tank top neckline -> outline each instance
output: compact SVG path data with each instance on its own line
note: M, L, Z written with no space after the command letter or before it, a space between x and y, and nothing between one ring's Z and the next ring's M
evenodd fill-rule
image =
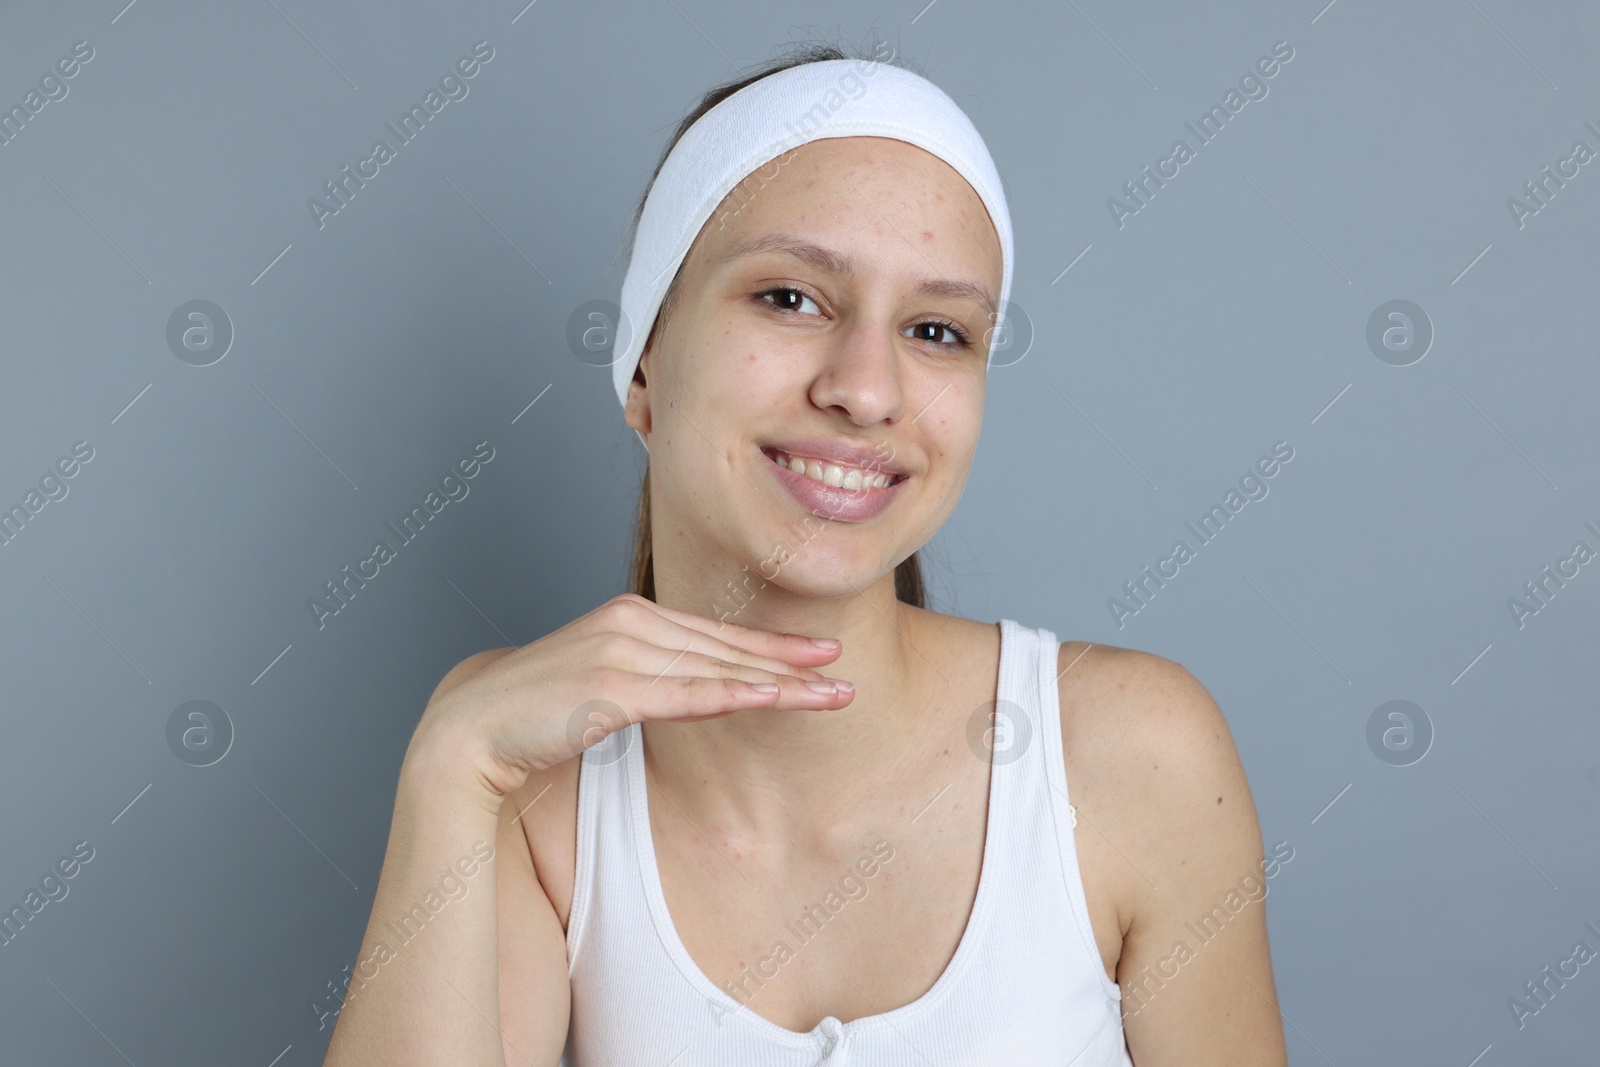
M888 1011L863 1016L844 1022L829 1014L809 1031L793 1031L770 1020L744 1005L710 979L696 963L681 940L666 903L650 826L641 723L637 722L626 728L635 734L625 746L627 792L635 829L634 836L641 874L653 925L669 957L699 994L715 1005L723 1016L741 1016L762 1033L791 1047L812 1047L824 1039L830 1046L848 1036L906 1023L931 1010L946 996L971 958L979 952L993 897L997 892L997 829L1002 826L1004 792L995 771L995 745L989 745L990 764L984 841L977 889L968 919L952 957L931 987L913 1001ZM1032 681L1015 677L1021 641L1027 634L1011 619L998 620L1000 648L994 698L996 707L1008 697L1008 687Z

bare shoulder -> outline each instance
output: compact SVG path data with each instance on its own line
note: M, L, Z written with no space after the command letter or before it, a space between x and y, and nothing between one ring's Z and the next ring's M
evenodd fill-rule
M564 929L570 912L575 872L577 793L579 760L575 758L545 769L532 771L523 785L507 795L505 803L512 808L521 827L535 872ZM518 651L515 645L481 651L464 659L451 668L436 686L435 696L463 682L479 671Z
M1134 1062L1152 1067L1221 1067L1225 1064L1285 1065L1284 1035L1276 1003L1264 900L1274 864L1265 861L1258 818L1240 759L1222 711L1205 687L1183 666L1158 654L1071 641L1062 646L1059 659L1064 755L1080 818L1076 836L1095 933L1109 974L1120 986L1125 1037ZM1182 968L1194 977L1174 981Z
M517 650L513 645L508 647L489 649L472 654L454 665L438 682L433 693L434 698L460 684L485 667Z
M1222 711L1204 685L1181 664L1152 652L1078 641L1062 641L1058 655L1058 687L1067 748L1093 747L1097 756L1115 761L1120 774L1135 773L1148 785L1151 777L1177 778L1187 774L1213 774L1238 760L1232 738Z
M1173 905L1171 890L1200 885L1206 893L1220 876L1224 881L1249 869L1262 855L1259 823L1244 770L1224 714L1205 686L1180 663L1150 652L1113 646L1062 641L1058 661L1063 747L1075 804L1081 796L1095 827L1128 860L1120 876L1119 908L1125 929L1151 909Z

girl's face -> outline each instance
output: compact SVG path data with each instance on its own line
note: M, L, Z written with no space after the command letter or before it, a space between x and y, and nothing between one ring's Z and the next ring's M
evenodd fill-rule
M653 542L659 560L720 582L732 562L799 594L844 597L878 580L929 539L956 507L981 429L988 341L1004 265L998 237L979 196L951 166L916 146L890 138L850 137L815 140L758 168L725 199L697 237L681 268L672 311L644 354L628 395L625 420L646 439L650 454ZM799 462L811 473L846 477L837 489L791 469ZM859 489L851 468L865 470Z

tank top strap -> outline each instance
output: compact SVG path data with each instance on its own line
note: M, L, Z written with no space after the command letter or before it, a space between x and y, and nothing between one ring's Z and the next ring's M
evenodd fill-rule
M1039 683L1040 632L1023 626L1010 619L1003 619L998 622L1001 629L1001 650L994 711L992 744L994 765L997 771L1024 762L1023 758L1038 742L1040 730L1039 717L1040 698ZM1023 778L1034 768L1024 765L1005 777L1013 779Z
M1037 638L1032 706L1037 714L1036 748L1040 758L1032 761L1041 774L1035 803L1046 810L1041 822L1052 830L1061 887L1068 899L1071 915L1083 952L1075 955L1092 973L1092 981L1113 1005L1121 1005L1121 989L1105 972L1089 915L1086 892L1076 849L1077 810L1071 799L1065 764L1058 666L1060 643L1052 631L1042 628L1030 631Z
M632 850L614 847L631 836L627 757L632 747L643 745L639 722L614 732L581 753L577 789L574 887L566 931L570 978L576 967L586 923L595 899L597 881L605 876L618 877L622 872L599 870L607 865L604 842L612 842L612 854L627 857Z

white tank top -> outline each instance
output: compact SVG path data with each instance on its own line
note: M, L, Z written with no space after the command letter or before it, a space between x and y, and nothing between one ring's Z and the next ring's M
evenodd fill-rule
M1120 1015L1121 991L1105 974L1091 927L1074 842L1075 809L1069 804L1060 727L1055 634L1003 619L991 763L986 834L976 899L954 956L929 991L905 1006L843 1022L829 1015L808 1032L790 1031L757 1014L700 971L676 933L663 895L650 827L641 728L637 722L583 752L579 771L575 884L567 932L572 1019L561 1067L616 1067L622 1065L778 1067L1051 1064L1075 1067L1131 1067Z

